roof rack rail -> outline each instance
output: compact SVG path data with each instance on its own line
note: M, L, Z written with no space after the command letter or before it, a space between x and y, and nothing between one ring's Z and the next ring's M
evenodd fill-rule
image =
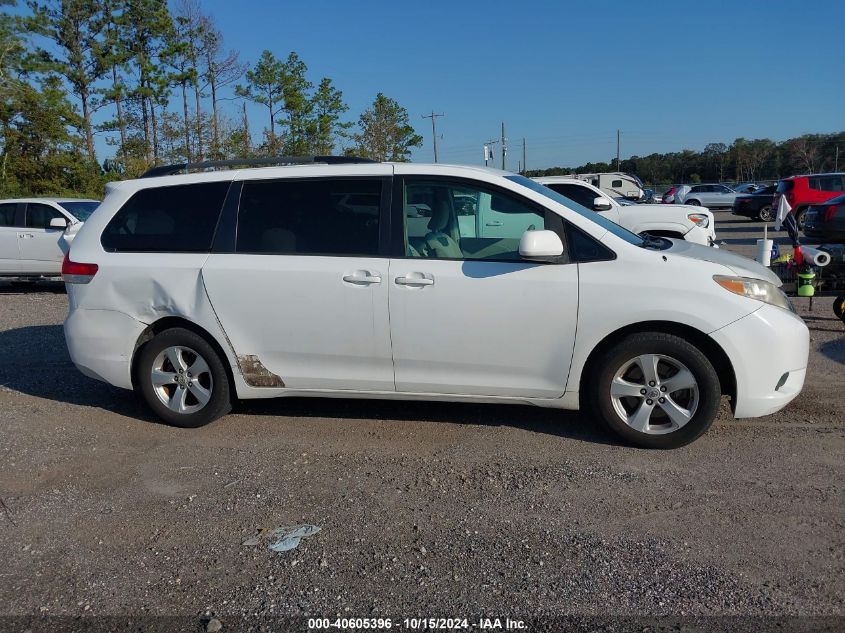
M209 161L156 166L148 169L140 178L148 178L172 175L198 170L209 170L217 168L268 166L278 166L312 164L346 164L373 163L378 162L366 158L351 156L281 156L277 157Z

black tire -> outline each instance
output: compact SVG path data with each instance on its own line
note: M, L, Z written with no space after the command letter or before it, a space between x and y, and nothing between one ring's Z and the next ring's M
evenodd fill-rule
M758 220L765 222L772 222L775 218L775 214L773 209L771 205L767 205L760 209L758 216Z
M800 231L803 231L806 213L806 208L803 208L796 211L795 216L796 223Z
M837 318L845 322L845 295L840 295L835 298L833 304L833 311Z
M678 336L656 332L645 332L627 336L598 358L589 383L592 391L588 394L594 411L611 431L633 445L645 448L668 449L680 447L690 443L707 431L716 417L719 408L721 393L719 378L711 362L698 348ZM657 434L637 430L628 425L615 408L611 393L611 384L616 374L641 355L659 355L684 366L693 375L698 391L696 408L690 420L673 431ZM654 400L644 400L648 396L620 399L619 406L633 404L632 409L638 409L636 401L643 405ZM669 420L662 406L654 403L655 419L658 423ZM688 407L692 408L692 391L677 391L677 400L682 401L686 393ZM658 364L664 371L672 366L662 359ZM654 431L671 426L654 424ZM643 389L653 389L644 383ZM672 376L668 374L663 377L664 381ZM658 391L662 385L656 384Z
M141 349L135 368L135 387L144 400L157 416L167 423L177 427L190 428L201 427L231 411L231 387L224 363L215 350L203 337L192 331L182 328L172 328L159 333ZM203 391L210 391L210 397L199 409L180 412L169 408L161 399L169 392L174 394L179 385L174 384L156 387L152 380L153 368L164 351L173 348L185 348L183 358L188 370L197 363L196 356L204 360L208 369L192 379L183 379L188 383L196 381ZM195 407L201 403L189 386L184 401L190 407ZM162 373L177 372L169 361L164 366L169 369Z
M702 206L700 202L701 201L699 201L695 199L685 200L684 204L694 206Z

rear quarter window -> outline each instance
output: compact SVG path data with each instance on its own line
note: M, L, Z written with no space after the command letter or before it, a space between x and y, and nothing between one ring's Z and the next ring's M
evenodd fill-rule
M101 237L102 246L108 251L152 252L210 252L216 226L230 183L230 181L201 183L144 189L135 193L114 216L105 228Z

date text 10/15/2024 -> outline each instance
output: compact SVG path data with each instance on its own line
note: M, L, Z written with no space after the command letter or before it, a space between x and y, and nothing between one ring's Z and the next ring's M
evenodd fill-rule
M414 630L465 630L469 629L488 630L526 630L527 626L523 620L493 617L482 617L472 621L467 618L425 618L421 617L396 619L388 618L362 618L346 617L344 618L309 618L307 625L309 630L328 630L332 629L347 630L388 630L392 628Z

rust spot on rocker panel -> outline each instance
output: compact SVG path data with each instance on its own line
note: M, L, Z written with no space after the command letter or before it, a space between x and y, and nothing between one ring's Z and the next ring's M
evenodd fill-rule
M281 388L285 387L283 380L277 375L271 372L263 365L258 357L254 355L239 355L237 358L238 365L246 383L253 387L262 387Z

